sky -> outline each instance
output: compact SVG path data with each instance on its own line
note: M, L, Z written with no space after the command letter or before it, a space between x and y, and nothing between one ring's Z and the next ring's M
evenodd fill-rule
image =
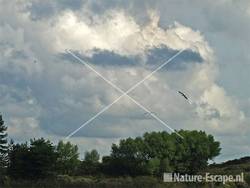
M204 0L174 0L139 0L135 1L109 0L100 1L96 0L53 0L15 0L11 1L0 0L0 111L8 128L9 137L18 142L23 142L33 138L43 137L56 142L63 140L71 133L121 95L119 91L113 88L92 71L64 51L69 49L76 54L118 87L125 91L141 80L179 51L184 51L129 94L133 98L159 117L173 129L202 130L213 135L221 144L222 152L214 161L218 162L250 155L250 89L249 85L250 59L249 47L250 43L250 2L246 0L220 0L216 1ZM170 131L139 107L128 97L124 96L110 108L72 136L69 141L78 145L82 156L86 150L96 149L103 155L109 155L112 143L118 143L119 139L140 136L149 131ZM193 103L188 103L177 91L183 91Z

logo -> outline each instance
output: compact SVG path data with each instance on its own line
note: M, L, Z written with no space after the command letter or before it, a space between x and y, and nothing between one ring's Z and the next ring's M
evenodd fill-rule
M193 182L197 183L206 182L219 182L224 184L228 182L244 182L244 173L243 173L236 175L217 175L211 174L207 172L203 175L194 175L175 173L164 173L163 176L163 182Z

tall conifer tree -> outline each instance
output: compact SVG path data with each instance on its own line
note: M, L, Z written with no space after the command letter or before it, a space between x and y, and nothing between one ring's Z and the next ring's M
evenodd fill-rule
M4 124L4 122L2 118L2 116L0 113L0 172L6 167L7 163L7 155L8 151L7 138L7 128Z

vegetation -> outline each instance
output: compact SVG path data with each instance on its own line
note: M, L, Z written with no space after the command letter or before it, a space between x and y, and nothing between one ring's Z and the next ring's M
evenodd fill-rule
M5 170L7 166L7 161L8 163L7 158L8 149L7 142L7 131L6 133L7 128L4 124L4 122L2 118L2 116L0 113L0 174L4 174L5 172ZM1 176L0 178L1 180Z
M109 156L103 156L101 160L99 153L95 150L85 152L85 157L83 161L79 160L78 147L68 142L59 141L55 146L52 142L43 138L37 139L32 139L28 142L24 143L15 143L11 141L8 146L7 141L6 125L5 127L1 115L0 118L0 155L1 173L0 184L9 187L93 187L91 188L100 187L151 187L192 187L191 185L170 183L166 184L162 182L162 176L163 172L173 172L194 174L201 173L205 170L213 173L222 171L226 172L229 165L239 165L242 161L250 163L249 158L245 158L240 161L231 161L225 164L208 166L208 161L219 155L220 151L220 143L214 140L213 135L208 135L202 131L192 131L180 130L179 133L183 136L183 140L174 133L160 132L145 133L142 137L130 138L120 140L119 144L113 144L111 148L111 152ZM250 170L249 165L244 171ZM208 186L204 184L199 187ZM229 168L235 169L235 166Z
M54 147L50 141L47 141L42 138L40 139L35 140L37 139L30 140L30 144L29 147L27 143L23 144L17 144L12 146L12 148L9 153L9 159L8 174L12 177L16 179L39 179L49 177L55 174L57 155L55 152L55 148Z
M80 162L78 158L79 158L78 147L75 145L74 145L69 142L65 143L62 142L64 141L59 141L58 145L56 147L57 160L56 163L56 169L57 173L61 174L74 175L78 168L79 168Z
M206 135L206 133L202 131L186 131L182 130L178 132L185 138L181 139L174 133L170 134L166 132L153 132L144 134L143 137L138 137L134 139L130 138L120 141L119 145L112 144L112 148L111 155L103 158L103 165L105 174L113 175L128 175L132 176L145 175L151 175L160 176L164 172L174 172L194 174L203 169L206 168L208 160L213 158L219 154L220 150L219 143L215 141L211 135Z
M78 171L78 175L100 175L101 171L101 166L99 162L100 156L96 150L91 150L93 151L87 152L89 151L85 152L85 156L84 161L81 162L80 167Z

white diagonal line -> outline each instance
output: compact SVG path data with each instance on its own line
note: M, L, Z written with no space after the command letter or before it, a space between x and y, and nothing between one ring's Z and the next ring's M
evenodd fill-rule
M69 50L66 50L66 52L70 54L86 66L97 74L104 80L123 94L114 101L108 105L95 115L92 117L78 128L67 136L66 139L68 139L76 133L82 128L92 121L101 114L107 110L114 104L118 101L124 96L126 95L127 96L136 104L147 112L151 114L151 116L152 116L166 127L170 129L171 131L176 133L176 134L182 138L183 138L180 134L170 127L163 121L154 114L150 113L150 111L138 102L128 95L128 94L141 84L146 80L150 78L153 74L159 70L175 58L181 53L185 50L183 49L177 53L152 72L139 82L137 83L125 92L117 86L108 80L104 77L91 66L87 63L85 62Z
M97 71L90 65L86 62L84 61L76 55L70 51L67 52L69 53L83 64L86 66L98 75L105 81L114 88L116 89L123 94L124 94L128 97L136 104L145 111L147 112L158 121L173 132L174 132L179 136L183 138L179 133L169 126L162 120L157 116L155 114L151 113L151 111L137 101L132 97L130 96L124 91L119 87L113 83L109 80L105 78L102 74Z

